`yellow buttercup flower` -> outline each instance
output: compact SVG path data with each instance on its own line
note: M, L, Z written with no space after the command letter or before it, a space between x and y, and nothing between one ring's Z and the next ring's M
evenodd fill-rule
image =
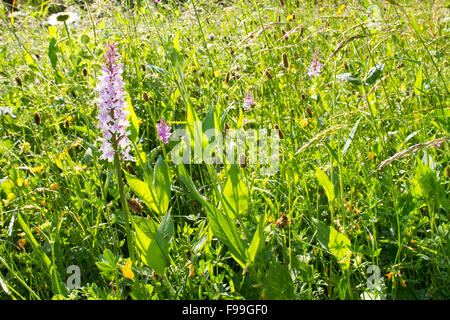
M24 142L22 145L22 149L24 153L28 152L30 149L30 144L28 142Z
M45 169L44 165L40 165L42 166L35 167L30 169L31 172L34 173L40 173Z
M309 123L309 120L306 118L305 118L301 120L301 124L303 127L307 127Z
M122 272L125 278L132 279L134 278L134 274L132 270L132 262L131 260L127 260L127 261L123 267L122 268Z

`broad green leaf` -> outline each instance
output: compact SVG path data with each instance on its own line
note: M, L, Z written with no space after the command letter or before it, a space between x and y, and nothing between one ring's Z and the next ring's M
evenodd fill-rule
M163 217L159 226L158 230L156 234L156 239L159 244L160 247L167 257L167 254L169 247L170 242L173 237L174 231L173 220L172 222L170 210L169 212L168 211Z
M58 59L57 54L58 49L56 43L57 45L57 40L54 38L50 38L48 50L48 56L52 65L53 69L56 69Z
M228 216L219 211L217 208L208 203L206 207L207 207L207 213L209 225L214 235L221 241L226 244L231 254L236 261L244 268L249 261L248 254L247 250L244 248L243 243L238 234L236 226L233 220Z
M295 299L294 289L294 285L290 274L288 269L277 261L272 261L267 272L263 285L263 295L265 300L290 300Z
M425 201L428 205L432 205L437 208L441 205L444 209L448 210L448 198L444 186L440 184L435 172L427 164L423 162L418 158L414 177L410 180L411 188L411 192L412 196L418 199ZM430 162L433 161L429 159L426 161Z
M178 29L173 40L173 45L175 49L179 52L180 52L179 37L179 32Z
M128 184L140 199L150 208L155 212L157 213L159 212L158 207L156 203L156 197L153 192L154 191L150 188L148 184L138 179L132 175L124 171Z
M153 182L154 188L156 195L156 202L159 209L159 214L165 214L169 208L171 179L169 171L169 167L163 158L160 155L155 165L154 172L154 178Z
M265 242L264 229L266 225L267 220L266 219L266 214L263 214L263 215L260 219L258 226L255 232L251 243L248 250L250 261L255 261L256 256L259 250L260 251L264 246Z
M350 262L350 256L351 252L350 248L351 244L350 240L343 234L335 230L333 227L329 226L322 222L319 222L318 229L319 241L321 245L329 251L335 256L339 263L343 264L347 267Z
M324 189L326 194L329 201L329 202L333 202L335 198L335 194L334 187L327 175L319 168L316 168L316 174L318 178L320 184Z
M240 238L233 220L227 215L225 215L205 199L197 190L191 178L186 172L184 165L179 165L178 167L181 180L189 190L194 197L199 201L206 210L209 224L213 234L228 247L233 258L244 268L249 261L248 254Z
M236 164L233 164L228 171L228 175L227 180L222 193L223 207L226 213L233 219L248 210L249 203L249 191L247 186L243 179L239 175L239 170Z
M144 218L139 216L134 216L133 219L135 223L134 225L136 233L136 244L141 261L146 265L152 268L156 273L160 274L164 274L168 262L166 256L168 252L164 252L164 249L158 241L157 238L158 226L153 220Z
M139 136L139 121L135 113L134 109L132 105L131 99L128 93L126 95L127 110L129 113L127 117L127 118L129 122L130 133L129 138L132 142L137 143Z
M103 252L102 258L110 265L114 267L117 262L117 258L114 255L109 249L105 249Z

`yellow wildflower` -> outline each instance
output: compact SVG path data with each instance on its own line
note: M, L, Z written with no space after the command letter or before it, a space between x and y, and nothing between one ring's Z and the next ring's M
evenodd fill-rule
M42 166L35 167L30 169L31 173L41 173L44 169L44 165L40 165Z
M19 240L17 244L18 244L19 248L23 251L25 251L25 248L26 240L27 239L23 238Z
M309 123L309 120L306 118L305 118L301 120L301 124L303 127L307 127Z
M22 145L22 151L25 153L29 151L30 151L30 144L28 142L24 142Z
M125 278L132 279L134 278L134 274L132 270L132 262L131 260L127 260L127 261L123 267L122 268L122 272Z
M54 191L58 191L59 189L59 188L58 184L54 183L50 185L50 188Z
M368 156L371 161L373 161L373 160L375 156L373 152L372 151L368 153Z

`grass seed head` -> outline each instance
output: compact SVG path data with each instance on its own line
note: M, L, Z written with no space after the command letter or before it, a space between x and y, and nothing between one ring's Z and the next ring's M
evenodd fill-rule
M144 91L142 94L142 96L143 100L147 102L149 99L148 93Z
M288 67L289 69L289 64L288 59L286 53L283 53L282 56L282 61L283 67L287 69Z
M41 117L39 113L35 112L34 116L34 120L36 124L36 125L40 125L41 121Z
M130 210L131 211L135 214L142 214L143 206L135 199L127 199L128 206Z
M19 87L22 87L23 85L23 84L21 79L18 75L15 79L16 82Z
M274 127L274 129L278 131L279 138L282 139L284 138L284 135L278 124L275 124Z

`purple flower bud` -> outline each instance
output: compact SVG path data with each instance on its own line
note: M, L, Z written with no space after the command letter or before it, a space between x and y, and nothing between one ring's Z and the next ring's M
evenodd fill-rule
M115 43L108 43L105 55L107 61L106 65L102 65L102 75L98 86L99 96L99 113L97 117L99 121L98 127L102 130L103 138L99 140L103 143L101 147L102 154L100 158L108 160L109 162L113 161L116 153L120 147L122 156L122 160L134 161L133 157L129 154L130 148L130 141L127 136L131 133L127 131L128 124L126 106L124 99L124 82L122 81L123 63L118 63L121 57Z
M244 106L243 104L244 111L248 111L248 109L252 106L256 104L253 98L253 97L249 91L247 91L244 100Z
M161 117L160 122L156 124L159 138L165 144L169 143L168 142L168 140L171 134L171 128L170 126L163 117Z

